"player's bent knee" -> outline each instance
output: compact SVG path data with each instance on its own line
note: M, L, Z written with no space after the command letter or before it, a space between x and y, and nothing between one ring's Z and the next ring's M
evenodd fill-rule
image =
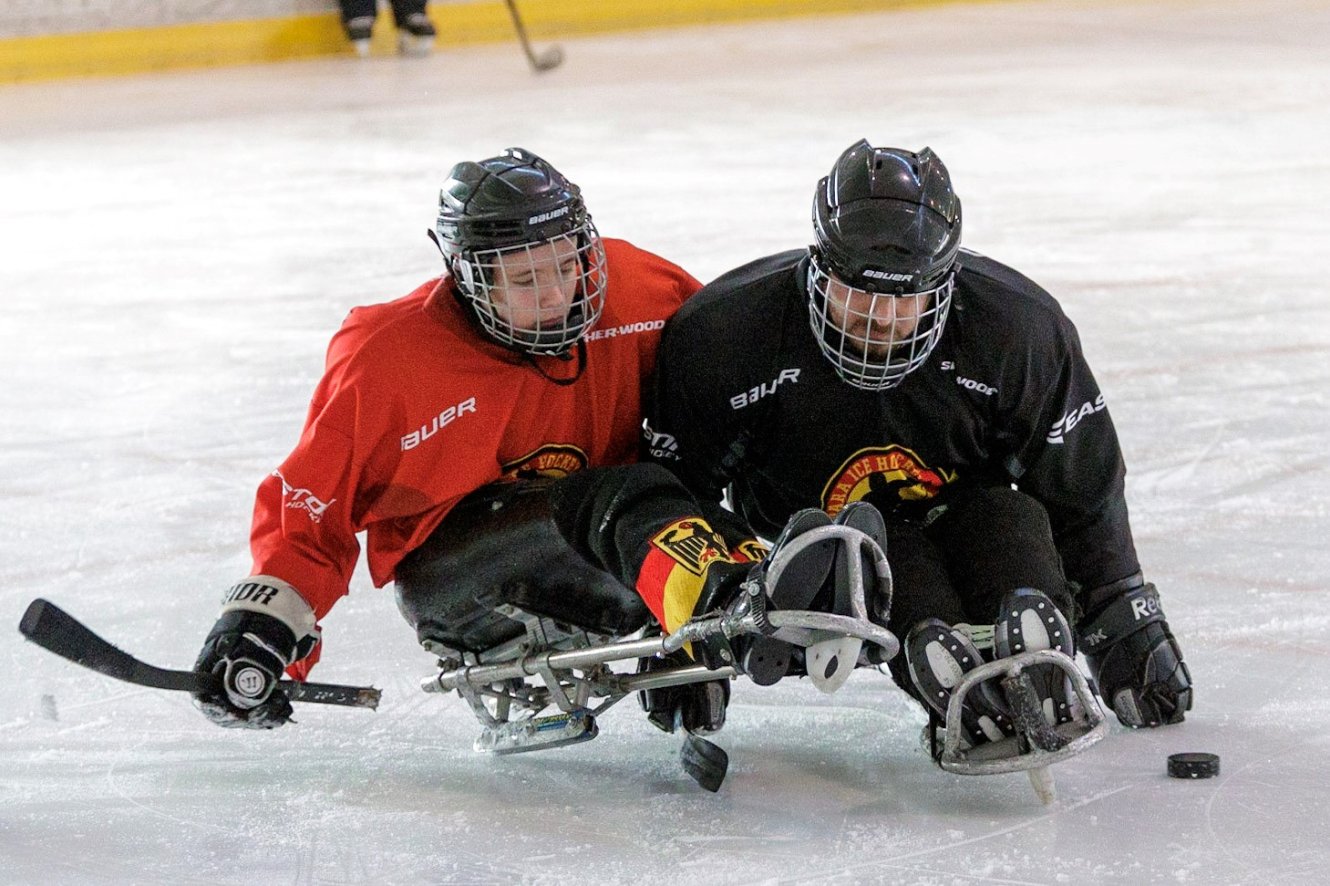
M564 539L551 519L547 481L534 480L489 485L467 497L451 511L437 529L397 567L395 578L399 609L423 642L432 640L453 648L480 652L524 634L523 625L496 610L506 606L599 633L617 635L631 632L651 620L642 598L611 576L587 563Z
M952 522L970 527L985 527L987 533L1008 534L1019 537L1052 538L1048 513L1040 503L1026 493L1004 486L977 488L964 492L948 507L948 517Z

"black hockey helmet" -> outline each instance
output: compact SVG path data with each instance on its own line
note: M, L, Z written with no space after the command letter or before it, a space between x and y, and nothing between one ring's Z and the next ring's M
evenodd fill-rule
M939 158L927 147L917 153L894 148L875 148L864 139L843 152L828 176L819 181L813 205L815 248L821 261L841 281L863 291L887 293L914 293L935 287L951 272L959 249L962 229L960 201L952 189L949 173Z
M875 148L863 139L842 153L828 176L818 183L813 202L814 245L810 249L808 288L811 322L822 350L845 381L864 389L881 390L897 385L903 377L923 364L939 339L948 314L962 227L960 201L953 191L947 169L928 147L916 153L896 148ZM913 325L892 318L898 315L914 318ZM835 297L829 310L829 292Z
M485 332L505 346L535 354L562 354L582 338L600 316L605 296L605 256L579 188L545 160L521 148L509 148L498 156L476 162L466 161L454 165L440 192L438 216L433 235L448 264L460 295L468 300ZM498 269L532 261L532 249L559 243L560 256L577 255L576 294L567 315L556 323L547 322L524 325L505 315L506 301L495 289Z

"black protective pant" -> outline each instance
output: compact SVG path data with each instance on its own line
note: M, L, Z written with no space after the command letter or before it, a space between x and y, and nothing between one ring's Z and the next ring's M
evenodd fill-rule
M359 17L375 17L377 8L377 0L339 0L343 23ZM400 27L412 13L425 13L427 0L391 0L390 4L396 24Z
M543 478L493 484L475 491L456 506L425 542L403 559L394 572L399 607L422 641L431 640L455 649L482 651L521 635L520 625L495 613L497 606L509 605L604 634L627 634L652 618L633 585L654 534L674 520L707 512L668 470L650 463L579 471L558 482Z
M624 636L652 622L651 614L635 590L606 571L603 559L591 564L566 541L553 520L551 482L543 478L484 486L459 503L427 540L401 562L394 575L399 609L429 649L440 654L439 645L455 651L480 653L524 637L525 631L512 609L610 636ZM595 497L622 517L616 537L635 550L660 523L696 513L697 505L669 472L649 464L640 470L614 469L604 490L613 490L608 499ZM728 680L649 690L640 699L652 722L669 733L675 731L676 717L687 731L711 732L721 727L729 695ZM569 510L590 514L577 503L594 504L579 492ZM628 517L615 510L612 503L635 502ZM642 660L643 670L654 664L650 658ZM587 471L587 477L601 477L599 472Z
M1017 588L1032 588L1044 592L1072 622L1075 616L1070 592L1045 509L1030 496L1007 487L974 488L953 494L944 511L927 525L887 515L888 544L887 557L893 573L894 589L888 628L902 640L919 621L932 616L948 623L994 624L1002 596ZM914 694L903 654L888 665L897 683Z

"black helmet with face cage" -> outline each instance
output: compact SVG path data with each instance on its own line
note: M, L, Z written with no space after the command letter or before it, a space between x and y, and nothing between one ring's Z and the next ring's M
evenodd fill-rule
M951 272L959 250L962 230L960 201L952 189L949 173L939 158L927 147L917 153L894 148L875 148L863 139L842 154L828 176L819 181L813 205L815 249L826 268L845 284L870 292L909 293L932 289Z
M829 175L818 183L813 203L814 244L811 248L807 283L811 323L822 350L844 380L857 387L872 390L891 388L924 363L939 339L948 314L962 227L960 201L953 191L947 169L928 147L916 153L894 148L875 148L863 139L842 153ZM888 313L877 303L889 298L910 299L919 322L905 335L897 335L869 318ZM862 293L854 301L870 307L849 310L859 321L851 324L844 304L854 292ZM837 283L843 302L830 311L827 296ZM888 341L886 356L870 356L870 351Z
M595 323L603 309L606 283L604 252L579 188L543 159L524 149L511 147L498 156L475 162L467 161L454 165L440 192L438 217L433 233L454 278L459 293L470 304L483 330L502 345L533 354L565 354ZM558 323L523 327L514 324L495 299L495 272L501 262L519 262L533 250L551 243L577 256L576 296L567 314Z

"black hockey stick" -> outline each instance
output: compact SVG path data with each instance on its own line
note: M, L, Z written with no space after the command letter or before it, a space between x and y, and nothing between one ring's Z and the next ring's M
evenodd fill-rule
M20 622L19 630L25 637L47 650L104 675L141 686L171 690L208 693L220 691L221 679L213 674L162 669L147 664L106 641L76 619L49 601L39 598L31 602ZM278 685L292 701L309 702L376 709L380 699L380 691L374 688L300 682L283 680Z
M513 22L515 30L524 52L533 70L539 72L550 70L560 65L564 59L563 50L558 46L552 46L538 55L534 51L514 0L506 0L506 4Z

